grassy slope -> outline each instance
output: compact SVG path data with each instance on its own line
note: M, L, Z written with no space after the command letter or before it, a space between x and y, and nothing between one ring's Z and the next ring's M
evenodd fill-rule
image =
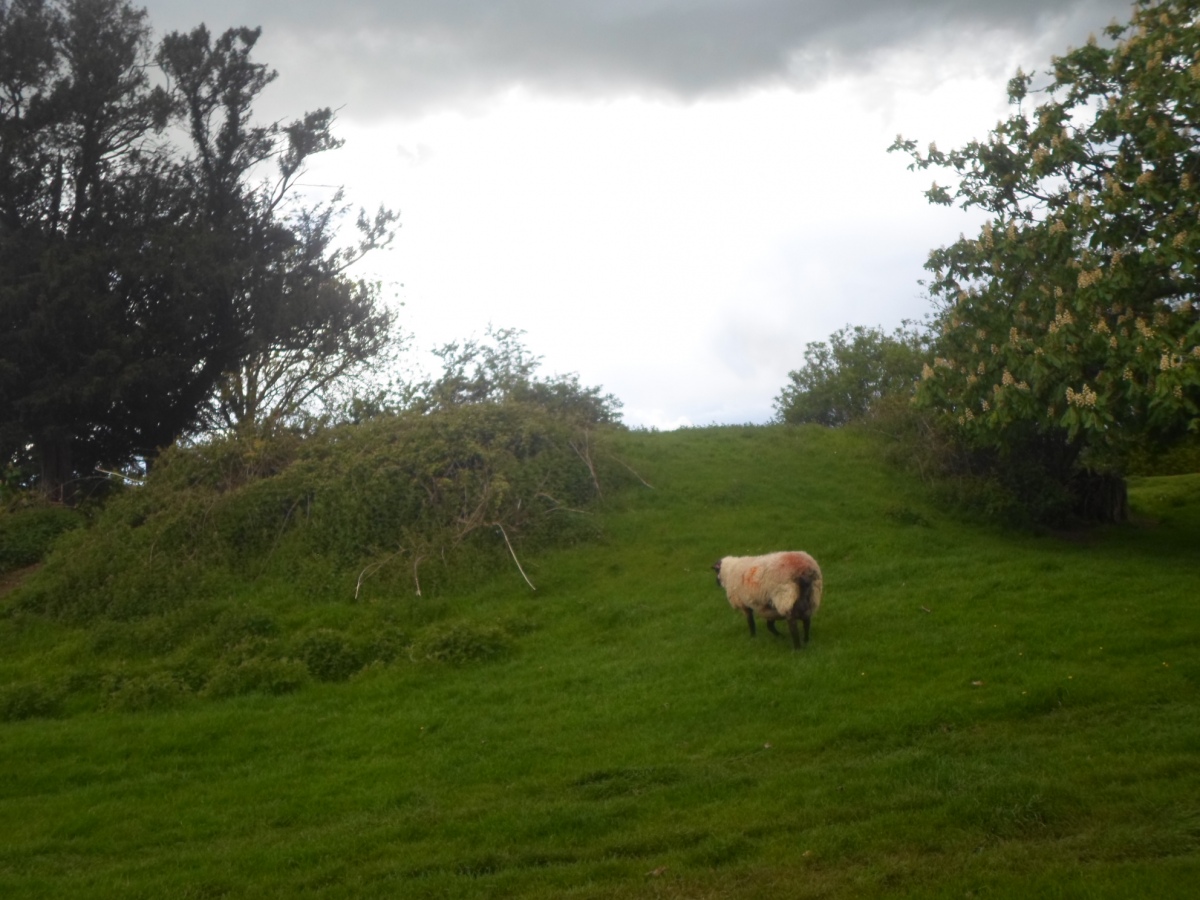
M0 724L0 896L123 896L748 896L1188 896L1200 876L1200 623L1194 602L1200 574L1200 476L1147 480L1135 486L1135 509L1159 523L1112 529L1080 541L1006 535L953 521L879 462L878 450L857 434L810 429L722 429L626 436L622 454L654 487L609 501L605 542L523 560L538 593L507 571L469 597L386 599L416 626L429 617L525 623L513 654L460 668L402 662L341 685L313 685L294 695L195 703L167 712L93 714ZM812 646L799 654L764 632L751 643L742 618L729 609L707 566L720 555L804 548L822 561L827 602L814 621ZM54 644L49 628L2 638L9 653Z

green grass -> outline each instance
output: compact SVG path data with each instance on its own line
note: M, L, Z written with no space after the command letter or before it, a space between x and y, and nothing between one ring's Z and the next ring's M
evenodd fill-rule
M404 651L338 684L309 680L290 693L215 698L185 693L147 712L100 707L86 690L0 726L0 897L864 897L1186 897L1200 884L1200 553L1200 475L1141 479L1132 486L1136 523L1069 537L1014 535L957 521L883 463L881 447L856 432L771 427L710 429L622 436L619 454L652 485L605 499L601 540L521 559L537 593L507 569L468 592L421 599L402 589L364 603L312 599L304 584L264 578L223 603L261 611L282 631L392 628ZM809 550L825 570L825 601L802 653L762 631L753 642L708 569L716 557L788 548ZM0 620L0 684L60 686L110 674L114 659L145 668L172 646L155 652L153 621L110 633L12 614Z

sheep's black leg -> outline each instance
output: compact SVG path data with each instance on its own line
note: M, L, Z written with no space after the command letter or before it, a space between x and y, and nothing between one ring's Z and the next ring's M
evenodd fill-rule
M789 617L787 621L790 633L793 641L794 649L799 651L802 647L798 628L795 619ZM806 636L807 634L807 627L806 629Z
M751 637L756 637L756 628L753 610L746 608L745 613L749 628Z
M805 644L809 643L809 636L811 616L804 616L802 618Z
M767 620L767 626L768 630L776 637L782 637L776 628L775 624L775 620Z

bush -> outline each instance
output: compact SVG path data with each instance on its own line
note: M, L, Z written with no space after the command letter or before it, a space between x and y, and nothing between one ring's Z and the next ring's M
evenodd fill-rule
M78 511L59 506L36 506L12 511L0 511L0 573L31 565L43 559L60 535L83 524L83 517Z
M189 683L172 673L159 671L140 675L112 674L101 680L105 697L103 704L105 708L132 712L174 706L191 693Z
M916 408L908 401L895 398L881 404L869 419L873 431L888 435L893 441L887 453L888 461L920 478L947 505L967 515L1014 528L1060 527L1074 522L1083 497L1073 492L1060 467L1063 456L1051 442L1032 432L1022 438L1012 436L1016 454L1011 457L994 448L973 446L927 411Z
M812 423L837 427L865 418L881 400L893 395L910 396L920 375L926 338L908 322L889 335L878 328L847 326L834 333L827 342L813 342L806 345L804 367L789 373L790 382L774 401L778 421L790 424Z
M321 428L301 440L295 435L229 437L164 452L143 483L114 497L89 526L60 536L41 570L4 599L10 620L40 617L89 628L81 649L99 663L93 679L63 689L73 696L86 694L93 709L138 710L170 707L189 698L288 693L310 681L339 682L408 654L423 660L459 664L500 656L511 647L510 633L499 627L463 626L425 634L415 649L389 616L394 607L373 602L401 594L435 595L488 578L501 568L522 585L512 558L530 549L595 537L595 521L579 512L599 495L600 482L626 482L629 473L606 452L607 435L542 405L506 399L377 416L360 424ZM54 705L28 692L12 696L12 715L23 716ZM319 604L331 615L298 613Z
M275 637L279 631L278 625L273 617L265 611L252 607L237 607L223 612L217 616L214 628L214 635L219 644L226 646L236 646L244 642L259 639L269 639Z
M1148 446L1140 448L1131 454L1128 464L1128 472L1137 475L1176 475L1200 473L1200 434L1190 434L1172 446L1164 449L1155 448Z
M75 621L159 616L229 594L234 586L268 573L287 578L308 594L316 559L325 573L314 590L324 599L332 589L352 594L358 574L367 568L393 590L402 583L427 593L512 563L507 545L519 549L572 539L577 510L597 497L599 478L625 479L625 471L602 457L603 435L589 432L536 404L507 401L380 416L363 423L320 430L301 441L293 434L217 439L202 445L165 451L144 484L113 499L91 528L66 537L37 580L25 587L16 602L28 612Z
M61 692L38 681L8 685L0 690L0 721L15 721L38 717L52 717L61 713L62 701Z
M317 680L330 682L346 680L368 662L364 651L340 633L331 629L320 629L303 636L298 643L297 657L302 660L308 671Z
M423 412L464 406L516 402L537 407L559 419L584 426L620 423L622 402L612 394L601 394L602 387L583 387L575 374L543 378L537 375L542 359L530 354L521 342L523 331L516 329L497 329L489 326L484 339L450 343L433 351L441 359L443 371L439 378L412 385L407 400L409 408Z
M499 626L463 622L428 632L420 637L413 647L413 659L459 665L486 660L505 655L511 648L512 642L508 633Z
M217 666L202 693L206 696L220 698L256 693L279 695L294 692L308 682L309 674L305 664L299 660L252 657L238 662L224 662Z

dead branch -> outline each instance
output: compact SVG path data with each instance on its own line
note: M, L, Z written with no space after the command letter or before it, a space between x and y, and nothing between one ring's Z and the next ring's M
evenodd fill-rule
M398 555L404 552L402 549L396 553L390 554L382 560L370 564L363 569L358 577L354 593L354 599L357 600L364 580Z
M586 515L591 515L588 511L573 508L566 506L551 495L545 492L539 492L534 496L542 497L550 501L554 504L549 511L566 511Z
M508 538L505 530L501 524L495 522L495 526L500 530L512 557L521 575L532 590L536 591L536 588L529 579L522 567Z
M421 555L417 555L414 559L413 566L413 574L417 596L422 596L419 580L418 567L423 558Z
M474 510L465 518L461 516L457 519L466 529L458 537L456 543L472 531L486 524L484 520L487 506L491 498L492 490L492 482L490 481L485 484L480 496L479 501Z
M143 484L145 480L144 478L107 470L104 469L97 465L94 470L99 473L139 484Z
M583 434L582 451L575 441L568 441L569 445L585 464L590 472L592 480L598 496L602 497L602 492L600 484L591 456L590 449L589 432L584 430Z
M632 474L646 487L650 489L655 489L653 486L643 479L637 471L614 454L609 453L609 457L628 470Z

